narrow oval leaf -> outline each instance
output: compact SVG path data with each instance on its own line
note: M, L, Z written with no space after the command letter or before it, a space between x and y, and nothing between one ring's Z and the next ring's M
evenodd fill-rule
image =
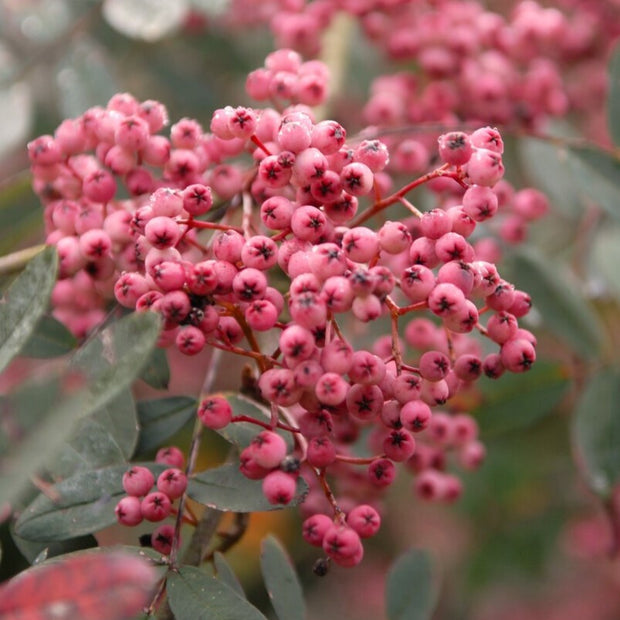
M50 315L43 315L39 321L29 339L21 350L21 354L28 357L44 359L58 357L72 352L77 347L77 340L63 324Z
M272 604L279 620L304 620L306 616L306 608L302 590L297 573L287 553L277 539L270 535L263 539L261 547L261 569L266 588Z
M591 306L580 293L580 285L571 276L562 265L543 256L531 249L516 252L512 264L512 281L531 295L534 307L538 309L548 329L554 333L585 358L590 359L597 357L602 341L602 330L599 318Z
M433 568L429 554L425 551L413 549L400 557L391 567L387 577L386 592L387 620L430 620L437 602L438 592L438 585L437 580L433 574Z
M592 242L592 270L595 277L602 277L607 285L609 292L620 300L620 270L617 268L620 263L620 226L608 226L598 231Z
M230 392L222 394L230 403L234 416L238 416L245 415L264 422L269 422L271 418L271 414L269 408L239 393ZM256 435L264 429L257 425L250 422L236 422L216 431L222 437L242 450L249 445ZM278 428L276 432L284 438L287 444L289 451L293 449L294 441L292 433Z
M231 463L207 470L191 478L188 483L187 494L196 501L206 506L223 511L244 512L257 512L274 510L296 505L304 499L309 487L300 475L298 479L296 496L289 505L273 505L269 503L263 494L261 480L249 480L240 472L237 465Z
M81 550L96 548L98 544L94 536L90 535L82 536L61 541L34 542L23 539L16 534L12 528L11 535L12 539L22 555L32 564L46 560L54 557Z
M221 581L243 598L246 598L243 588L239 580L222 553L216 551L214 554L214 559L215 577Z
M606 497L620 480L620 370L615 367L596 371L589 380L574 413L572 428L572 435L579 466L592 490Z
M602 208L610 215L616 219L620 219L620 160L611 154L593 147L573 147L568 150L568 159L570 168L574 175L579 194Z
M63 398L61 383L55 379L40 383L27 383L15 393L0 399L0 409L4 423L0 431L0 503L11 502L17 498L28 483L31 475L47 464L67 437L67 430L83 415L89 413L89 393L85 390Z
M89 385L93 400L93 408L99 408L126 388L134 381L146 363L158 339L160 330L160 319L155 312L131 313L103 330L95 337L78 350L72 359L72 365L77 371L82 372L91 380Z
M65 478L75 473L78 469L85 470L97 469L113 464L126 462L132 455L138 436L138 426L135 404L130 389L126 388L104 406L90 415L79 420L69 438L62 446L53 462L47 467L56 477Z
M187 566L183 566L176 572L171 572L168 577L167 584L168 600L176 620L266 620L265 616L255 607L220 580L206 574L197 568Z
M528 373L517 374L507 373L498 381L481 379L482 403L471 412L479 424L482 435L486 437L529 427L550 413L563 397L570 386L570 381L562 365L538 360Z
M122 485L122 476L128 465L123 464L85 472L80 472L48 489L48 496L41 494L22 512L15 525L15 533L23 539L42 542L62 540L92 533L111 525L116 521L114 509L119 499L125 495ZM168 466L164 464L144 463L156 477Z
M533 179L536 186L547 194L553 203L553 207L572 218L580 216L583 211L576 184L568 163L567 148L542 139L528 138L519 139L518 145L521 162L528 178Z
M48 247L32 259L20 275L14 280L4 296L4 303L0 303L0 373L8 363L21 349L30 337L47 306L56 277L58 258L55 248Z
M186 422L196 415L197 402L194 398L178 396L146 401L139 401L137 405L138 423L140 428L137 449L137 453L145 452L159 446L167 439L183 427Z
M170 370L165 349L159 348L155 348L152 352L146 364L142 370L139 377L149 385L154 388L164 390L168 388L170 377Z
M608 78L609 84L609 89L607 106L608 124L610 135L615 145L620 147L620 45L616 45L614 53L613 52L609 66L609 74Z
M133 618L149 602L157 577L155 569L132 555L118 552L85 554L62 559L49 564L42 564L27 570L0 587L0 615L9 618L53 618L59 620L74 620L78 618L85 620L120 620Z

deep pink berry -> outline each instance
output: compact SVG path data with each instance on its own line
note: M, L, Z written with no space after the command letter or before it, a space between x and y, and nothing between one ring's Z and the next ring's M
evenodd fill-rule
M333 524L324 535L322 547L326 554L336 563L343 566L352 566L360 562L363 554L363 547L359 535L356 531L349 527L341 525Z
M166 518L170 514L171 508L171 499L165 494L159 491L150 493L144 497L141 503L141 509L142 515L146 520L154 522L160 521Z
M262 487L263 493L270 504L287 504L291 502L295 495L296 489L296 477L281 470L274 470L266 475L263 480Z
M368 474L369 479L375 486L382 487L390 486L396 477L396 470L394 464L391 460L384 458L376 459L369 465Z
M155 551L167 555L171 553L174 534L174 526L170 524L164 524L157 527L153 532L151 536L151 545Z
M324 435L312 437L308 443L307 454L308 463L314 467L321 468L327 467L335 461L336 455L336 447L328 436Z
M393 461L400 462L409 459L415 451L416 441L407 429L393 429L383 441L383 450L387 458Z
M362 538L368 538L374 536L379 530L381 523L381 518L378 512L370 505L363 504L355 507L347 513L347 524Z
M333 524L333 520L325 514L318 513L311 516L304 521L302 525L302 536L310 545L321 547L323 543L324 536L327 531Z

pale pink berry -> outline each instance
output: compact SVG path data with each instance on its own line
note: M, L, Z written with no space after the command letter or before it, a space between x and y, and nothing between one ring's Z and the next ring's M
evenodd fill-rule
M157 489L168 496L170 500L174 500L182 496L187 486L187 477L182 471L176 468L169 468L160 474L157 480Z
M400 411L400 421L405 429L415 433L424 430L428 425L432 416L430 406L421 400L411 400L403 405Z
M350 387L346 395L347 410L352 417L358 421L365 422L375 419L381 411L384 403L384 396L382 390L376 385L367 385L357 384Z
M215 395L204 398L201 402L198 408L197 415L201 422L208 428L216 430L223 428L229 424L233 414L231 404L222 396Z
M286 455L287 451L287 446L285 440L278 434L272 431L263 431L256 436L252 441L251 445L253 458L258 465L267 469L278 467Z
M500 357L503 367L512 372L519 373L529 371L536 359L536 351L533 345L527 340L519 338L514 338L503 343L500 353Z
M125 496L117 504L115 508L115 512L118 523L128 526L135 526L142 522L143 518L141 510L141 500L136 496Z
M493 187L503 176L505 170L500 153L483 148L476 148L466 166L467 171L467 175L471 183L489 187Z
M211 188L202 184L193 184L186 187L182 192L183 208L192 216L199 216L208 212L211 208L213 204L213 199L211 191Z
M460 166L466 164L470 159L472 152L472 145L469 137L465 132L456 131L441 135L438 139L439 155L444 162L451 165Z
M176 346L180 352L186 355L196 355L204 349L206 342L205 334L202 329L193 325L185 325L177 333L175 341Z
M133 466L128 471L123 474L122 482L123 488L128 495L139 497L145 496L151 489L155 481L153 474L148 468L141 466Z
M179 469L183 469L185 462L185 458L183 452L175 446L170 446L159 449L156 455L155 460L156 463L163 463Z

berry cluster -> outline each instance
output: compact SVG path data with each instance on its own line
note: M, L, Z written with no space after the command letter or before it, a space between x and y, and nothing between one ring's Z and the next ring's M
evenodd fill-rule
M415 476L415 491L423 498L449 502L461 493L460 479L447 471L451 452L464 467L476 467L485 456L474 419L451 403L480 377L527 371L536 360L535 337L517 323L530 309L530 297L502 278L493 262L471 241L508 201L525 221L544 213L545 199L531 189L506 198L501 134L492 127L442 134L437 147L441 164L390 194L389 149L380 139L347 138L346 128L334 120L316 121L306 102L321 103L326 92L326 68L318 63L306 63L292 50L277 50L247 82L250 94L293 103L283 108L227 107L214 111L207 134L196 120L182 119L171 127L170 138L157 134L167 120L163 105L119 94L104 108L89 109L82 117L64 122L53 136L42 136L29 145L36 188L46 205L47 242L59 248L61 273L52 298L55 315L81 336L97 322L112 295L125 308L159 313L164 321L159 346L173 346L191 356L210 346L254 360L256 396L271 405L270 422L234 415L226 398L213 394L202 401L197 414L206 427L218 430L238 421L253 422L262 429L240 456L241 471L250 479L261 479L265 496L272 504L287 504L293 498L299 474L307 480L311 491L304 504L304 536L340 565L351 566L362 560L361 538L375 534L381 520L373 503L396 476L395 463L404 463ZM184 492L186 478L175 468L159 479L154 493L149 471L134 467L123 481L129 496L120 501L116 514L123 523L165 519L175 498ZM422 184L432 185L441 201L436 208L422 213L407 199L408 193ZM348 334L375 321L388 333L369 347L358 347ZM384 211L398 204L412 215L405 221L384 219ZM296 448L290 453L278 430L293 434ZM158 548L165 549L166 534L158 531ZM363 225L378 220L376 228Z
M134 465L123 475L122 481L123 489L128 494L118 502L115 511L118 522L123 525L130 526L136 526L144 520L151 522L161 522L174 512L173 502L184 494L187 484L187 477L180 468L184 463L184 456L177 447L161 448L156 457L156 462L175 465L161 472L156 482L153 473L146 467ZM174 528L171 524L162 524L155 529L150 536L148 542L155 550L163 554L169 554L173 540ZM152 491L155 481L157 491Z
M607 88L606 63L611 49L620 34L620 12L616 1L559 0L552 7L534 0L516 0L489 5L473 0L443 0L439 1L377 0L267 0L258 4L250 0L233 0L220 26L249 28L266 23L272 32L277 46L294 49L310 57L320 53L322 36L338 15L346 15L357 23L359 31L392 61L402 63L403 68L397 73L380 77L373 82L372 93L365 109L366 120L375 125L408 125L426 122L448 124L458 121L485 122L539 129L547 119L577 112L588 133L597 139L606 139L602 101ZM416 153L433 151L432 144L415 133Z

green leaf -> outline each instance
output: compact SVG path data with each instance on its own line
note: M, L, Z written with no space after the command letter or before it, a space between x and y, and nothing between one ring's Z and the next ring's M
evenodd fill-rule
M614 485L620 481L620 370L616 368L607 368L599 370L591 376L583 392L575 410L572 427L572 439L577 452L578 465L584 474L589 485L594 492L604 496L608 496Z
M157 579L157 571L142 559L122 552L114 551L106 553L91 552L73 556L64 556L51 562L38 565L23 572L0 588L0 616L15 618L55 618L59 620L72 620L76 618L76 608L80 611L79 616L91 620L128 620L136 615L148 603Z
M122 475L127 469L127 465L123 464L75 474L53 486L49 491L50 497L41 494L22 512L15 525L15 533L23 539L42 542L63 540L92 533L115 523L114 509L119 499L125 495L122 485ZM156 477L168 466L164 464L144 463Z
M130 385L138 375L146 363L158 339L160 330L160 318L153 312L137 312L124 317L103 330L95 337L78 350L72 359L72 364L75 369L85 374L90 380L90 390L93 397L93 408L99 408Z
M387 576L386 591L387 620L430 620L437 602L438 592L438 584L436 579L433 575L433 570L429 554L423 550L413 549L402 556L393 564Z
M567 151L569 166L574 176L578 193L601 207L610 215L616 219L620 219L620 160L611 154L594 147L572 147Z
M616 45L614 52L613 52L609 66L609 88L607 108L609 133L615 145L620 147L620 45Z
M95 537L91 535L87 535L60 541L53 541L41 542L29 541L21 538L13 531L11 534L16 546L24 557L32 564L42 562L54 557L63 555L80 550L92 549L97 547L98 543Z
M306 616L306 607L300 582L297 574L288 555L280 543L271 535L263 539L261 547L261 570L268 593L276 614L280 620L304 620Z
M568 161L567 147L558 145L550 141L534 138L524 138L519 140L520 159L528 178L533 180L534 184L548 195L552 202L554 208L571 217L579 217L582 212L582 205L577 192L577 188Z
M140 373L140 378L153 388L158 389L168 389L170 378L170 370L165 349L161 348L155 348L152 352L145 366Z
M214 565L216 573L215 576L233 590L241 597L246 598L243 588L236 575L221 552L216 551L214 554Z
M176 620L267 620L260 611L223 582L202 572L198 568L183 566L176 572L171 572L168 577L167 588L170 606Z
M54 462L48 469L57 477L64 478L69 476L79 469L94 469L125 462L132 456L138 436L138 429L136 409L130 389L126 388L104 406L90 415L79 420L70 437L60 450Z
M47 306L56 277L58 258L55 248L48 247L32 259L23 271L13 282L5 294L4 303L0 304L0 373L11 360L23 347L30 337Z
M620 271L617 266L620 265L620 226L607 226L598 231L592 242L592 273L602 277L609 288L611 293L618 299L620 299Z
M67 429L84 414L90 411L88 407L89 393L84 390L63 399L60 382L55 378L42 383L29 383L22 386L14 394L0 399L0 409L4 423L0 431L0 503L11 502L17 499L29 481L31 475L39 470L51 459L67 437Z
M34 331L20 353L27 357L47 359L61 356L71 352L77 347L77 340L63 324L50 315L43 315L39 321Z
M284 508L286 506L270 504L262 493L262 484L260 480L250 480L243 475L236 464L229 463L219 467L207 470L189 479L187 492L190 497L203 505L223 511L246 512L252 512L267 511ZM299 476L296 496L288 506L293 506L303 501L308 489L307 483Z
M140 429L137 449L137 453L145 452L158 446L184 426L186 422L196 415L197 403L196 399L180 396L137 402L138 421Z
M271 418L271 413L269 408L239 393L228 392L221 395L227 399L231 406L235 416L244 415L266 422L269 422ZM258 425L247 422L236 422L233 424L229 424L225 427L216 431L219 434L225 439L236 446L241 450L249 445L251 442L262 429ZM278 428L276 432L284 438L287 444L289 451L293 448L294 440L290 432Z
M528 292L532 298L533 306L540 312L542 319L549 330L555 334L586 359L597 358L603 338L599 319L592 307L580 293L580 285L562 265L543 256L530 248L522 250L515 254L511 263L512 280L519 288Z
M481 380L479 384L483 398L482 403L471 412L478 422L482 433L485 437L527 428L552 412L570 387L570 381L562 365L538 360L529 372L519 374L507 373L498 380Z

